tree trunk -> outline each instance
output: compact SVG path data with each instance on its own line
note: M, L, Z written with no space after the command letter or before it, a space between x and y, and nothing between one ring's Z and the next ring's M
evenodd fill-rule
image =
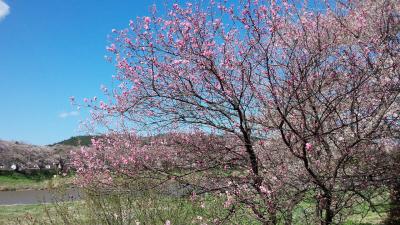
M386 225L396 225L400 224L400 182L397 182L391 192L391 198L390 209L387 220L385 222Z
M324 220L322 224L324 225L328 225L332 224L334 215L332 210L331 209L332 201L332 197L330 193L329 193L325 195L325 206L324 210L325 212L325 216Z
M291 225L292 223L292 218L293 220L292 216L292 212L288 212L287 216L286 214L284 225Z
M271 223L269 224L273 225L276 225L277 223L277 219L276 212L272 212L270 218L271 216Z

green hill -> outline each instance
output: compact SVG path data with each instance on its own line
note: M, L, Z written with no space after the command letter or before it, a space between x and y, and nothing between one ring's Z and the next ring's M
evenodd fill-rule
M81 136L75 136L57 143L55 143L49 146L60 145L79 146L90 146L91 144L91 139L95 136L88 135L85 135Z

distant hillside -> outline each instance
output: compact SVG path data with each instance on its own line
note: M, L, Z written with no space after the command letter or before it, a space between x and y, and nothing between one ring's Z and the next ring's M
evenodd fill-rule
M86 135L82 136L75 136L57 143L50 145L49 146L61 145L78 146L90 146L91 144L91 140L94 136L89 135Z

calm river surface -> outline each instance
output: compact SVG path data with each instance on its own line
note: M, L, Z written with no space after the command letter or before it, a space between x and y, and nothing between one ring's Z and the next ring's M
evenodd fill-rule
M67 189L63 195L57 194L54 192L47 190L32 190L10 191L0 191L0 205L5 205L28 204L32 204L49 203L54 202L57 198L57 201L70 201L79 200L82 195L82 191L78 188L70 188L72 189ZM184 186L176 185L170 185L164 188L163 193L167 195L174 196L181 196L189 194L194 190L191 186L183 185Z
M65 194L61 197L48 190L32 190L10 191L0 191L0 205L5 205L26 204L30 204L49 203L54 202L55 198L64 200L65 201L78 200L80 195L79 189L68 189Z

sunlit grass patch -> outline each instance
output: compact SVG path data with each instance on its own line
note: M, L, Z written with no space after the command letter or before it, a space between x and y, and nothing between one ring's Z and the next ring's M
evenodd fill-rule
M48 174L44 174L26 175L18 173L9 173L7 174L0 174L0 191L15 190L20 190L33 189L37 190L41 189L45 189L53 187L57 187L61 185L68 185L72 184L73 176L62 177L58 175Z

